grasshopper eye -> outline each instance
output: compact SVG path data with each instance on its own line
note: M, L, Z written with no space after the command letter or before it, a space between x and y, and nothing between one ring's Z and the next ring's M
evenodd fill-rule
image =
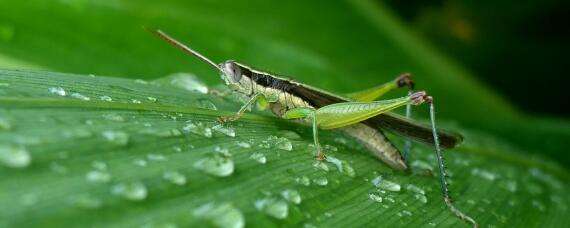
M235 67L233 69L232 75L233 79L235 82L239 82L241 80L242 74L241 70L239 66L235 65Z

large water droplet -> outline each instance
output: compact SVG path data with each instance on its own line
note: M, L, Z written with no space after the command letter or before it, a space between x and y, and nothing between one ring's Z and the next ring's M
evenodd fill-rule
M122 131L113 131L109 130L107 131L103 131L102 134L105 139L109 142L117 146L125 146L128 144L129 140L129 135L126 133Z
M408 184L407 186L406 184L406 190L411 191L415 193L416 193L420 194L425 195L425 191L421 188L417 186L412 184Z
M167 171L163 173L163 178L168 181L176 185L180 185L181 186L186 184L187 182L187 181L186 177L182 174L176 171Z
M383 200L381 196L375 193L369 193L369 198L374 201L377 202L381 203Z
M213 126L211 129L215 131L231 137L235 137L236 136L235 129L233 127L225 126L221 124L220 124Z
M52 87L48 88L48 90L49 93L61 96L66 96L67 93L66 92L62 87Z
M210 203L203 205L193 211L193 216L209 221L213 225L217 227L224 228L243 228L245 225L245 220L243 215L240 210L228 203L219 204Z
M329 162L334 164L340 172L345 174L349 176L350 177L354 177L355 175L355 170L347 163L349 162L343 161L341 160L331 156L329 156L325 159Z
M390 181L389 181L385 179L381 176L377 176L371 181L373 185L379 188L389 191L399 191L401 190L401 186L397 183Z
M72 93L69 95L73 98L79 99L80 100L88 101L92 100L88 97L79 93L75 92L73 93Z
M306 176L300 176L302 177L298 177L294 180L298 183L305 186L310 186L310 179Z
M288 215L288 206L286 202L284 200L272 197L266 197L255 202L255 207L260 211L261 211L270 216L279 219L285 219Z
M425 204L426 202L427 204L427 197L423 194L415 194L414 197L421 202Z
M295 190L291 189L287 189L283 191L282 190L281 194L283 197L283 198L292 203L297 205L301 203L301 196L299 192Z
M317 185L322 186L326 186L328 183L328 179L325 177L318 177L314 179L313 178L313 183L315 183Z
M217 153L204 158L203 158L195 162L193 166L197 169L212 175L221 177L228 176L232 174L234 170L234 164L232 159L221 155Z
M141 201L147 198L147 189L146 187L143 183L136 181L135 182L121 183L115 185L111 188L111 192L115 195L119 196L131 201Z
M29 152L22 146L14 145L0 144L0 163L8 167L15 168L24 168L30 165L32 158Z
M433 168L431 164L427 162L420 160L414 160L411 164L412 167L419 170L426 170L433 171Z
M260 152L257 152L253 154L249 157L252 159L256 161L261 164L265 164L267 161L267 160L264 154Z
M183 130L194 133L195 134L199 135L209 138L213 137L212 136L212 132L211 128L207 126L201 122L197 122L187 121L187 125L183 128Z

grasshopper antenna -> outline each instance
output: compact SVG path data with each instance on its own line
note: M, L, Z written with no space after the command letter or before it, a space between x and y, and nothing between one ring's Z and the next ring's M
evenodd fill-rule
M171 37L167 34L163 32L160 30L155 30L147 28L145 28L148 32L152 33L171 44L187 53L192 55L196 57L206 63L212 66L218 70L223 72L223 70L215 63L206 57L182 43Z
M434 141L435 149L438 162L442 187L442 191L444 196L444 200L446 204L454 214L463 220L470 222L475 228L479 227L476 221L464 213L453 205L450 193L448 187L447 174L445 168L444 160L442 156L437 132L435 122L435 114L433 101L433 97L427 97L426 101L427 100L430 106L430 116Z

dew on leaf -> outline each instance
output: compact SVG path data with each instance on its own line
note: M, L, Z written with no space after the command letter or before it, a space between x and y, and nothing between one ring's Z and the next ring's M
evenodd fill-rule
M207 99L198 99L197 102L197 106L200 108L212 110L217 110L217 106L211 101Z
M329 167L324 162L320 161L316 161L312 163L313 167L320 169L324 171L329 171Z
M245 219L241 211L233 206L232 204L226 203L217 204L213 203L207 203L193 210L193 215L198 218L206 220L213 225L217 227L224 228L243 228L245 225Z
M300 193L298 191L291 189L286 189L281 192L282 197L288 201L294 204L300 204L302 200L301 197Z
M234 170L234 164L232 159L221 155L217 153L209 156L201 159L197 161L193 164L193 167L206 173L214 176L223 177L228 176L232 174Z
M215 131L231 137L235 137L236 136L235 129L233 127L225 126L221 124L219 124L212 127L210 128Z
M80 194L82 195L78 195L71 197L71 203L77 207L84 209L96 209L101 207L102 203L101 199L92 196L87 194Z
M381 196L376 193L369 193L369 195L368 195L370 199L376 202L380 203L384 200L383 199Z
M267 162L267 158L266 157L263 153L259 152L257 152L253 154L249 157L252 159L256 161L261 164L265 164Z
M3 131L10 131L12 129L12 125L10 121L7 121L9 120L1 117L0 118L0 132Z
M147 97L147 100L153 103L156 102L157 102L158 99L154 97Z
M287 151L291 151L293 147L292 148L292 144L289 139L283 137L276 139L275 146L278 150L279 149Z
M87 172L85 177L88 181L93 182L101 183L105 183L110 181L112 177L108 172L99 170L92 170L88 172Z
M274 218L279 219L285 219L288 215L288 207L287 203L283 200L278 198L272 197L265 197L267 198L260 199L255 201L255 207L260 211Z
M32 157L26 148L22 146L18 145L0 144L0 163L7 167L14 168L24 168L30 165L32 160Z
M298 183L304 186L310 186L311 183L309 178L306 176L300 176L302 177L298 177L294 180Z
M328 156L325 160L333 164L337 167L338 171L347 175L350 177L354 177L355 175L355 171L348 163L348 162L341 160L331 156Z
M168 79L168 83L177 87L182 88L188 91L192 92L196 92L204 94L208 93L208 88L205 83L204 83L194 75L189 73L176 73L174 74L168 75L165 79ZM158 82L162 82L164 79L159 79Z
M183 128L183 130L194 133L195 134L199 135L209 138L213 137L212 136L212 131L210 127L206 126L207 125L201 122L197 122L187 121L187 125Z
M406 190L416 193L420 194L425 195L425 191L421 188L415 185L411 184L407 184L406 186Z
M114 101L113 100L110 96L105 95L98 97L101 99L99 100L110 102Z
M91 99L91 98L79 93L75 92L73 93L72 93L69 95L73 98L80 99L78 100L90 101Z
M371 181L373 185L379 188L383 189L387 191L396 191L396 192L401 190L401 186L397 183L387 180L381 176L377 176Z
M318 177L314 179L313 178L313 183L320 186L326 186L328 183L328 179L325 177Z
M140 100L136 99L131 99L131 103L136 104L141 104L142 102Z
M127 200L132 201L141 201L145 199L146 199L148 193L147 192L147 188L143 183L136 181L134 182L130 182L120 183L113 186L112 186L111 190L112 194L119 196Z
M48 90L49 93L61 96L66 96L67 92L61 87L52 87L48 88Z
M141 167L145 167L147 165L147 161L143 159L135 159L134 161L133 159L133 164L134 164Z
M108 120L118 122L123 122L125 121L124 117L118 114L114 113L106 113L101 116L106 120Z
M236 143L239 147L246 148L251 148L251 144L248 143L243 141L239 141Z
M129 140L129 136L126 132L122 131L118 131L106 130L108 131L103 131L102 134L105 139L112 144L118 146L125 146L128 144Z
M176 185L177 185L181 186L186 184L187 180L185 176L182 174L176 171L168 171L164 172L162 177L166 180Z

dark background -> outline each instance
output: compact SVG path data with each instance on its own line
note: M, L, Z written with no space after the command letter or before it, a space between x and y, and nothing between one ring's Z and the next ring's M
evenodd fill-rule
M456 61L464 65L489 86L527 112L536 114L563 117L570 117L570 110L564 101L568 96L568 86L570 81L568 74L570 47L569 42L570 1L551 0L539 1L522 1L506 0L502 1L478 0L390 0L384 1L400 15L420 36L429 41Z

